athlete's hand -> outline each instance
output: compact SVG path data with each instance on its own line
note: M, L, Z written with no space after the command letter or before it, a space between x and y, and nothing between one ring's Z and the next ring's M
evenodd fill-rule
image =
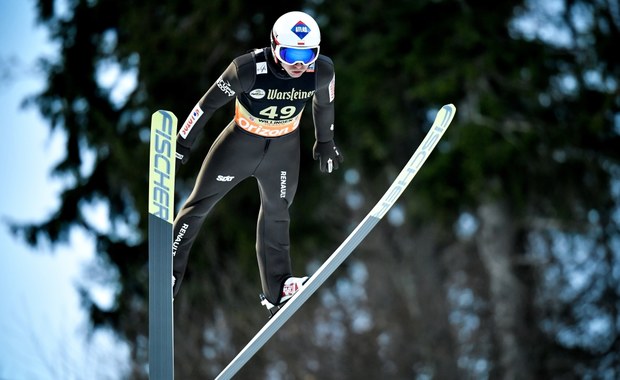
M321 172L325 172L330 173L339 167L339 163L343 162L343 156L341 155L334 142L334 139L326 142L315 142L313 150L313 156L315 160L319 159L320 168Z
M179 167L181 163L182 164L186 164L189 160L190 152L190 148L186 147L182 145L177 142L176 147L176 167Z

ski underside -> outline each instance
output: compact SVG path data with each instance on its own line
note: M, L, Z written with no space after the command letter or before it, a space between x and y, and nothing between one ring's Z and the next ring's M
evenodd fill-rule
M429 131L415 152L384 195L374 207L339 247L332 254L325 262L309 279L300 290L277 311L254 337L216 378L216 380L227 380L232 378L253 356L285 323L334 272L360 243L391 208L420 169L449 126L456 112L455 105L449 104L443 106L438 112L434 121Z

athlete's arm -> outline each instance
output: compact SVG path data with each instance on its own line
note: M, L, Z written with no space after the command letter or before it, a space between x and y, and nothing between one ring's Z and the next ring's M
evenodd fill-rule
M315 129L316 141L313 148L313 156L315 160L319 160L320 171L329 173L338 168L343 158L335 144L334 139L334 111L335 89L335 74L333 64L331 60L324 56L320 56L316 63L317 77L316 75L317 86L313 100L313 114Z
M204 127L215 111L236 98L237 94L246 89L251 87L253 78L245 73L253 71L247 69L248 65L252 64L254 61L252 54L245 54L232 61L228 67L197 103L179 130L177 138L177 143L183 147L190 148Z
M333 140L334 136L334 110L335 88L335 73L333 63L328 57L320 55L315 64L317 73L316 77L317 85L312 104L313 116L316 140L319 142L327 142Z

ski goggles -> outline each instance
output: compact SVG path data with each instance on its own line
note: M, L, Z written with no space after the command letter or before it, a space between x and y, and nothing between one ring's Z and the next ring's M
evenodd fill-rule
M277 45L275 49L275 54L278 59L286 64L293 65L297 63L301 63L305 65L308 65L314 62L318 58L319 52L319 47L309 48L304 48L288 47L280 45Z

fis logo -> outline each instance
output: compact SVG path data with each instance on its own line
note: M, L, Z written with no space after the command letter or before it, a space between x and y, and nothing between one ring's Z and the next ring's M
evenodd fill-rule
M256 65L256 73L259 74L267 74L268 71L266 62L258 62Z
M223 182L231 182L234 178L234 176L228 176L218 175L216 179L216 181Z

